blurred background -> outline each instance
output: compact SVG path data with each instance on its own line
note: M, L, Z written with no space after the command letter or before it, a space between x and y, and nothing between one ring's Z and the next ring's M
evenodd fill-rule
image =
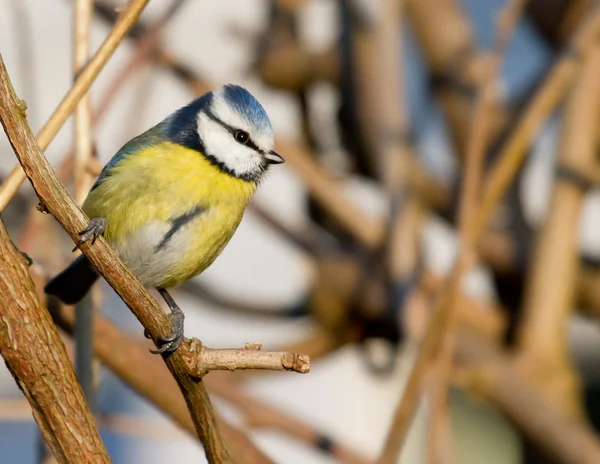
M228 82L245 86L264 106L277 133L276 149L288 162L269 173L232 241L210 269L172 294L186 314L186 333L213 348L233 348L260 341L265 349L301 351L311 355L310 374L245 372L222 376L209 388L217 410L246 433L276 463L370 463L380 457L408 378L436 313L447 311L449 323L441 326L414 404L416 414L398 461L404 463L488 463L492 464L582 462L600 447L595 430L600 421L600 339L596 318L600 313L600 206L597 137L600 126L598 37L600 16L594 0L220 0L153 0L91 88L94 152L88 169L94 173L126 142L205 91ZM0 50L18 95L28 103L28 122L37 133L73 83L74 2L67 0L0 0ZM95 361L92 401L107 448L115 463L206 462L199 443L107 369ZM37 213L35 195L27 182L1 214L17 247L28 253L40 275L53 276L71 257L72 242L50 217ZM0 370L0 464L50 462L27 403L7 370ZM142 344L142 327L104 281L94 297L94 308ZM73 178L74 127L70 119L45 153L71 192L78 193ZM517 160L499 204L495 204L478 241L470 238L476 209L496 185L499 166L511 156ZM101 45L126 1L96 0L90 33L91 54ZM5 137L0 137L0 179L6 178L17 162ZM471 169L480 180L466 200L461 187ZM449 274L459 275L457 293L445 294ZM465 248L466 264L459 273L455 264L460 244ZM509 40L505 51L493 52L497 34ZM74 357L75 346L67 334L64 338ZM479 152L484 175L476 175Z

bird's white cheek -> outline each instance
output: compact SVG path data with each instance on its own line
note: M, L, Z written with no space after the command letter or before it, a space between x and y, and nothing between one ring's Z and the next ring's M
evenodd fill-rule
M250 148L235 141L229 133L222 131L209 131L203 140L208 154L212 156L222 163L229 169L238 175L242 175L256 172L262 162L261 155Z

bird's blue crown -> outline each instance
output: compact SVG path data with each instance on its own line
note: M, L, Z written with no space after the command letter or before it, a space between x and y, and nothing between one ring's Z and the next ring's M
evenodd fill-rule
M226 102L242 117L246 119L259 130L272 130L270 119L262 105L245 89L237 85L229 84L223 87L223 96Z

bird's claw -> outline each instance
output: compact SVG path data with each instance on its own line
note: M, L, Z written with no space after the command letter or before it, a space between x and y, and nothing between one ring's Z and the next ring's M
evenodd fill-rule
M172 324L172 332L167 336L158 338L157 340L158 350L150 349L150 352L154 354L170 353L176 351L181 344L184 338L184 314L178 306L176 306L171 308L171 312L168 316ZM144 334L146 338L151 338L145 329Z
M107 226L107 220L104 218L94 218L90 220L90 221L86 229L80 232L79 231L80 238L73 250L73 252L77 250L85 243L91 238L92 240L91 244L93 245L99 236L103 234Z

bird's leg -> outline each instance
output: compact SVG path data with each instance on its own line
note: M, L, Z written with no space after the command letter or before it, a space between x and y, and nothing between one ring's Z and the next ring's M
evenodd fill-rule
M184 337L184 321L185 317L183 312L165 289L157 289L167 304L170 310L169 317L172 324L172 332L166 337L157 339L157 342L162 345L156 350L149 350L155 354L161 354L167 352L174 352L180 345ZM147 338L150 338L146 330L144 333Z
M86 242L91 238L92 240L92 244L94 244L98 237L103 234L107 226L107 220L104 218L94 218L90 220L87 228L80 232L79 231L80 238L75 247L72 251L74 252L82 246Z

